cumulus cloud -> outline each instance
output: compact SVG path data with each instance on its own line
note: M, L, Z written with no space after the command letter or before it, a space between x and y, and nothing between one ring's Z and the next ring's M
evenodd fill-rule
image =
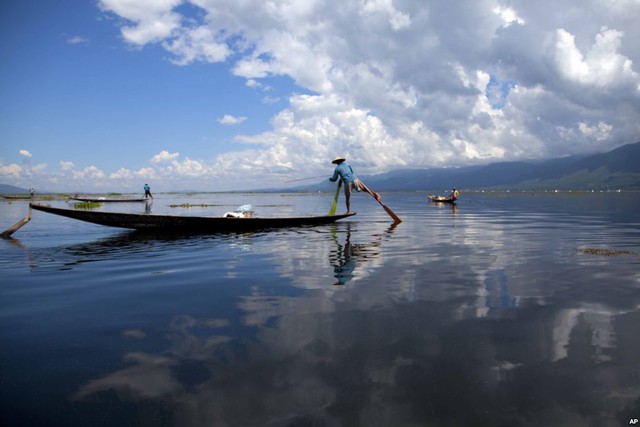
M25 158L29 158L29 160L32 156L32 154L27 150L23 149L19 151L19 153L20 155Z
M109 176L110 179L118 180L123 179L129 179L133 177L134 177L134 175L129 169L125 168L120 168L115 172L111 173Z
M147 168L142 168L138 170L135 174L135 176L146 179L155 179L159 176L154 168L146 167Z
M77 180L92 180L105 178L105 174L102 170L95 166L92 165L78 171L73 171L72 174L73 178Z
M640 2L628 0L617 2L615 7L605 0L586 0L578 5L564 0L550 4L488 0L443 6L438 1L406 2L387 0L324 2L244 2L188 1L201 12L200 18L180 14L177 1L102 0L100 6L135 24L121 26L126 41L141 44L159 42L183 66L198 61L212 62L229 61L231 73L247 79L247 87L264 88L270 77L285 76L310 94L289 94L289 105L272 118L273 129L262 134L238 136L237 141L264 148L220 155L213 163L222 168L233 158L258 173L271 164L286 170L296 164L326 168L325 162L337 153L351 156L369 173L405 166L419 167L464 164L494 160L553 156L593 150L592 141L600 142L600 151L637 140L640 133L640 77L638 73L640 31L628 16L640 15ZM184 162L173 170L208 171L203 163L197 167ZM223 116L220 124L237 124L242 118ZM144 37L147 28L158 28Z
M180 0L100 0L98 4L102 10L113 13L127 21L127 23L121 27L122 36L129 43L135 45L142 46L150 42L163 40L171 35L176 31L180 29L181 22L181 16L172 10L183 2Z
M225 43L221 35L215 33L209 28L205 26L201 26L194 28L180 29L178 36L163 44L166 50L174 54L173 62L178 65L186 65L196 61L211 62L223 62L232 52Z
M592 137L599 141L603 141L609 138L610 134L612 130L612 126L602 122L600 122L590 127L587 123L581 123L578 124L579 131L585 136L588 137Z
M240 116L241 117L236 117L231 115L225 114L222 118L218 119L218 123L228 126L235 125L239 124L245 121L248 118L244 117Z
M180 162L176 161L172 162L173 171L177 174L182 176L193 177L203 177L207 176L211 174L211 170L209 166L202 162L197 160L192 160L188 158Z
M629 82L632 88L640 82L639 74L632 69L633 64L630 59L620 54L619 50L623 33L603 27L595 37L595 41L585 54L576 46L574 35L563 29L557 30L557 36L555 60L563 77L581 84L598 88L606 89L612 86L624 85Z
M16 179L20 177L22 171L22 167L14 163L8 165L0 164L0 175L6 178L9 178Z
M74 163L69 161L60 161L59 164L61 170L66 171L72 170L74 167Z
M171 161L174 160L179 157L179 153L178 152L174 153L170 153L166 150L162 150L161 152L153 156L150 161L153 165L154 164Z
M492 12L501 17L504 22L505 27L516 23L520 25L524 25L525 21L519 17L517 15L515 11L509 7L496 6Z

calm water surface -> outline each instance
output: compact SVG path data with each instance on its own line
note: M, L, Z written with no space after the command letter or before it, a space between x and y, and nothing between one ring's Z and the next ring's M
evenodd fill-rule
M384 210L370 196L355 194L351 203L359 215L333 225L229 235L155 236L98 226L39 212L10 240L0 240L0 426L428 426L486 425L507 426L620 426L640 417L640 196L636 193L576 194L463 194L457 208L429 204L423 193L383 193L383 201L405 220L394 228ZM217 216L249 202L259 216L325 214L333 195L323 194L158 194L151 206L132 204L99 208L107 210ZM0 228L5 229L27 214L27 202L0 202ZM207 205L195 207L170 207L184 203Z

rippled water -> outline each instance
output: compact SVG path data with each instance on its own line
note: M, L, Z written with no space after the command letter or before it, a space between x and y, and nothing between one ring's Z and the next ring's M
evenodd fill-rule
M225 235L154 236L83 223L40 212L10 240L0 240L0 426L344 426L491 425L514 426L618 426L640 417L640 199L637 193L551 194L463 194L457 207L429 204L423 193L383 193L383 201L405 220L397 226L372 198L356 193L351 203L359 215L332 225ZM148 209L154 213L217 216L249 202L258 216L326 214L332 194L159 194ZM0 226L4 230L27 214L26 201L0 204ZM144 213L144 203L100 208ZM185 203L207 206L171 207Z

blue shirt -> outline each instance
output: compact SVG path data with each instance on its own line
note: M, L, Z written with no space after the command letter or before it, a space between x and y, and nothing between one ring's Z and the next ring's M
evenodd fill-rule
M343 161L335 168L333 176L330 179L330 181L335 182L338 178L339 175L345 184L348 184L352 182L357 178L352 169L350 165L345 161Z

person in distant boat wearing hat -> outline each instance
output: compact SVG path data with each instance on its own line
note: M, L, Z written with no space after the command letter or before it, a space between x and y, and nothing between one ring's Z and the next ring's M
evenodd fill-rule
M363 190L371 195L380 203L381 198L379 194L369 190L355 174L351 166L347 163L345 158L338 156L331 162L337 165L332 176L329 180L334 182L340 177L345 184L344 189L347 213L350 213L350 202L351 190L352 188L359 192Z
M144 189L145 192L144 197L146 198L151 197L153 200L153 197L150 191L150 186L146 183L145 182Z

